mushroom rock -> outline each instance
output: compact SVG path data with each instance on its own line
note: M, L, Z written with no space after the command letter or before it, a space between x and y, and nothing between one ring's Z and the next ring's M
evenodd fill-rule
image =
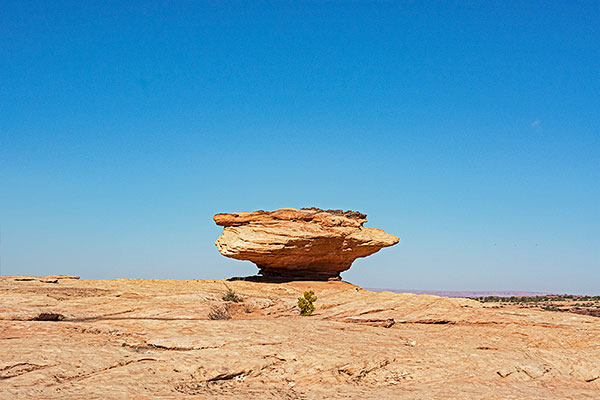
M214 219L217 225L224 227L223 233L215 243L220 253L225 256L240 260L248 260L256 264L264 278L288 280L298 279L315 280L340 279L340 273L348 269L356 258L369 256L384 247L395 245L399 241L398 237L386 233L380 229L362 227L367 220L366 215L356 211L326 210L315 208L283 208L272 212L258 211L215 215Z

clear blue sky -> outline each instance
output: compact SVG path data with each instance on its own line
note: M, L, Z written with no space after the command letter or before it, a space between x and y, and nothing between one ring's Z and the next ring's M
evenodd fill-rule
M254 274L254 264L221 257L213 243L222 230L211 221L214 213L307 206L361 210L369 215L368 227L379 227L402 238L400 244L356 262L343 278L366 287L465 290L515 289L600 294L600 2L500 1L410 2L79 2L2 2L0 8L0 214L2 274L77 274L85 278L143 277L208 279Z

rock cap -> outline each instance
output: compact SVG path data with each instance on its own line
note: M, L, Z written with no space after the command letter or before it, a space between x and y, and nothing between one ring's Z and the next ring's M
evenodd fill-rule
M223 213L213 216L216 224L224 227L223 233L215 243L221 254L236 259L253 261L258 267L263 276L281 277L285 279L339 279L339 274L348 269L356 258L369 256L384 247L395 245L399 240L396 236L388 234L381 229L365 228L366 215L357 211L325 210L317 208L284 208L269 212L261 210L252 212Z

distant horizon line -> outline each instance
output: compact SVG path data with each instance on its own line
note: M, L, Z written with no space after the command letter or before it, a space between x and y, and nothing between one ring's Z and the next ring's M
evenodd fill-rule
M376 292L382 292L387 291L395 293L427 294L445 297L485 297L489 296L506 297L529 297L555 295L591 296L594 296L598 294L566 293L543 291L500 290L483 290L479 291L461 290L431 290L409 289L376 288L369 288L365 287L364 289Z

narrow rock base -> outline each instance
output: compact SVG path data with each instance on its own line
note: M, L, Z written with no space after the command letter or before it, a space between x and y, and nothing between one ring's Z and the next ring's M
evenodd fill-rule
M259 266L259 273L265 280L282 281L296 281L300 280L307 281L318 281L341 280L339 273L333 273L330 271L320 273L312 269L298 269L290 270L276 269Z

